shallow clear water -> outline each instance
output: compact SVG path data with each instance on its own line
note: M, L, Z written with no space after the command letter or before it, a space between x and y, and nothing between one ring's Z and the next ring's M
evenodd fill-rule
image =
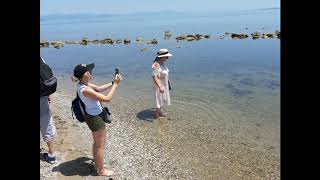
M125 98L132 99L132 102L143 101L139 109L143 111L152 107L151 67L156 51L161 48L168 48L173 55L167 62L170 72L173 89L171 93L172 105L170 109L174 114L185 113L190 114L175 122L181 127L189 125L185 123L188 117L202 128L210 128L208 124L223 126L226 131L234 136L241 137L248 141L264 145L269 145L279 149L280 145L280 39L263 39L253 40L249 38L244 40L218 39L217 37L227 32L241 32L249 34L255 31L266 32L273 32L280 29L280 16L279 9L272 10L256 10L219 14L196 14L182 15L162 14L102 17L73 18L65 18L43 17L41 21L41 39L50 41L61 40L80 40L84 37L91 39L102 39L106 38L119 39L127 38L131 39L131 43L127 45L122 44L106 45L65 45L62 49L48 48L41 48L41 54L47 62L59 76L69 78L74 66L80 63L95 63L94 76L96 82L100 83L111 80L115 67L119 68L124 78L117 94L120 102L126 102ZM188 42L176 42L174 37L183 34L198 34L211 34L211 39ZM155 38L160 42L156 45L148 45L144 42L139 44L135 40L138 35L147 40ZM170 40L164 40L163 35L169 29L173 35ZM65 83L59 88L64 88L75 85L67 81L61 81ZM142 53L141 48L149 48ZM181 48L176 48L177 44Z

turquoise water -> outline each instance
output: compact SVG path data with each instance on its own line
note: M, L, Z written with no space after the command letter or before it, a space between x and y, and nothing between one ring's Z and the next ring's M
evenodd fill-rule
M152 107L151 71L151 67L156 51L161 48L168 48L173 55L167 62L173 87L171 94L172 104L172 111L178 113L183 109L193 109L189 113L200 113L199 118L193 121L205 122L204 124L215 124L221 116L219 124L224 124L226 129L234 130L233 135L242 137L258 144L270 145L276 148L280 148L280 39L263 39L253 40L249 38L244 40L218 39L217 37L227 32L241 32L249 34L255 31L266 32L273 32L280 29L280 13L278 8L269 10L252 10L238 12L198 14L143 14L112 16L58 17L50 16L41 18L41 39L50 41L61 40L80 40L85 37L91 39L102 39L106 38L119 39L130 38L132 43L126 45L122 44L106 45L65 45L62 49L48 48L41 48L41 54L52 68L54 72L60 76L69 78L74 66L80 63L95 63L94 77L97 82L110 81L116 67L119 68L124 78L118 96L132 98L134 103L138 96L146 103L141 107L141 111ZM211 39L188 42L176 42L174 37L183 34L198 34L211 34ZM156 45L149 45L135 42L136 36L140 36L147 40L155 38L160 42ZM164 31L171 30L173 35L171 39L163 40ZM149 48L142 53L141 48ZM73 85L66 83L63 87ZM176 48L177 44L181 48Z

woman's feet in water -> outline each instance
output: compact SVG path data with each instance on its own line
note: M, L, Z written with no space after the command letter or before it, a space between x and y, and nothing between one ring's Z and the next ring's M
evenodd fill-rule
M156 111L154 114L154 118L156 119L160 118L167 117L167 113L166 113L162 111Z
M114 175L114 172L110 170L104 169L102 171L98 172L98 176L110 176Z
M168 114L162 111L160 111L159 116L162 117L166 117L167 115Z
M160 117L160 109L158 108L157 107L154 113L154 118L157 119Z
M167 113L166 113L162 110L158 109L155 111L154 118L156 119L164 117L167 117Z

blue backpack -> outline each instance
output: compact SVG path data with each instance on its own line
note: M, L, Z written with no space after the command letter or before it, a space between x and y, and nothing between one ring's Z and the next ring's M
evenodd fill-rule
M72 101L71 111L72 109L72 116L73 120L74 118L73 114L75 114L76 118L80 122L85 122L85 106L84 104L77 93L77 97Z

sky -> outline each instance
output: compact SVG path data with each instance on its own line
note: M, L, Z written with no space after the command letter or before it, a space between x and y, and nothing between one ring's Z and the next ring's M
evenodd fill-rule
M91 13L119 14L117 13L126 14L140 12L153 12L166 11L189 12L213 12L217 11L221 12L225 11L242 10L254 9L267 8L280 8L280 0L163 0L159 1L151 0L40 0L40 15L57 14Z

